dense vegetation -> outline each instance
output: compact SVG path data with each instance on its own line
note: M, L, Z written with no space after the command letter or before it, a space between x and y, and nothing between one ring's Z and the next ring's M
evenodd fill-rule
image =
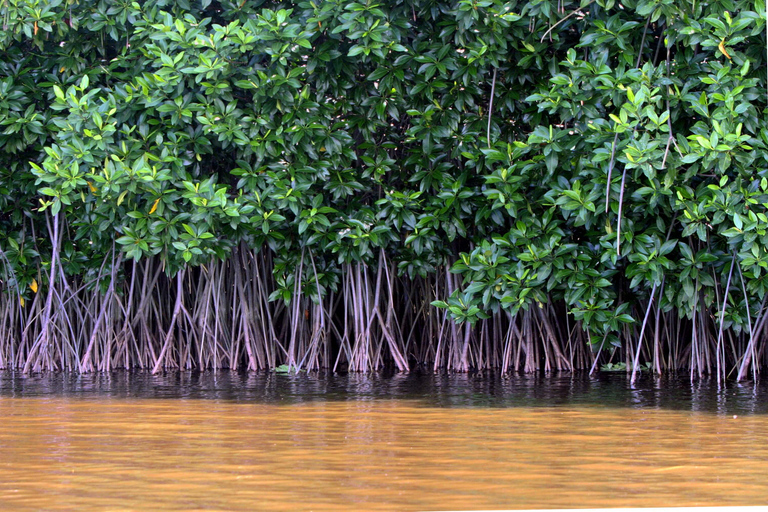
M514 370L593 369L610 362L662 371L687 368L691 374L746 377L766 362L768 267L768 158L765 0L580 0L410 0L376 1L156 0L2 0L0 44L0 367L89 371L122 367L339 368L364 371L390 364L403 371L422 364L458 370L493 367Z

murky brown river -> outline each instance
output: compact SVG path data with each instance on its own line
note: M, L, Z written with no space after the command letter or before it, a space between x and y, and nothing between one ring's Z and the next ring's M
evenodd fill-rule
M628 390L622 377L611 382L580 380L514 382L501 379L401 381L357 377L345 380L271 376L254 379L250 377L217 379L128 377L79 379L52 377L0 379L0 508L16 510L416 510L753 505L768 505L768 416L758 388L711 389L647 383L645 390ZM677 408L663 402L668 394L676 399Z

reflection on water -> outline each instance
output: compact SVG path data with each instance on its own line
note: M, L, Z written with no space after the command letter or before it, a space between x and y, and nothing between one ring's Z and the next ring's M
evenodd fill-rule
M633 390L625 373L602 374L592 379L584 374L502 376L498 373L476 374L317 374L282 375L273 373L202 372L173 372L154 376L146 372L114 372L110 374L84 374L52 373L24 375L17 373L0 371L0 397L43 397L47 396L88 398L92 397L214 400L244 403L289 404L319 401L363 401L381 399L415 399L425 405L441 407L506 407L597 406L670 409L723 414L768 414L768 383L729 383L718 388L715 379L691 381L686 378L643 378Z
M729 387L720 391L706 383L647 380L639 390L630 390L623 375L593 380L577 377L416 376L299 376L177 373L159 377L127 373L82 376L52 375L23 377L0 373L0 508L38 510L136 509L209 510L413 510L750 505L764 505L768 500L768 421L763 389L759 386Z

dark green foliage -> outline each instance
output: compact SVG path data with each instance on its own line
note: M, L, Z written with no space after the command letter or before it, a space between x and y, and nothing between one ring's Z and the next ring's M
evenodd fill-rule
M370 294L363 333L378 319L385 360L429 361L460 369L503 364L494 356L478 354L486 325L500 344L527 338L550 339L551 349L570 347L569 367L594 367L591 352L575 363L572 343L592 343L594 351L618 347L631 368L643 318L650 318L645 356L658 369L686 366L699 373L739 366L741 376L763 356L768 265L768 126L766 122L766 10L763 0L656 0L508 1L490 0L361 2L188 1L3 0L0 4L0 259L6 296L6 365L34 358L34 343L67 334L50 332L46 324L69 292L75 305L79 286L117 297L125 316L129 283L144 259L152 258L169 276L226 262L237 247L264 258L270 303L283 302L286 322L294 322L315 303L323 324L308 330L334 339L333 350L351 358L346 314L333 297L355 303ZM403 319L428 326L437 349L415 348L405 341ZM519 341L529 369L549 367L550 358ZM439 341L450 332L459 360L441 359ZM385 320L384 288L401 302ZM124 364L161 365L156 355L146 361L126 357ZM269 365L302 363L280 352ZM104 327L94 314L81 314L94 331ZM446 313L462 326L447 327L435 318ZM79 362L87 354L85 342L70 349ZM156 329L174 331L178 307L169 326L158 319ZM19 308L39 296L37 313ZM40 322L31 341L25 342L29 323ZM318 366L333 366L333 357L318 357ZM228 359L234 367L244 347Z

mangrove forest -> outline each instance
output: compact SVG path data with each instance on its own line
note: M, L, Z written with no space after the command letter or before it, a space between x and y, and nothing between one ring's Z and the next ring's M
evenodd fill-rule
M693 378L754 379L768 360L768 44L765 0L305 0L1 0L0 19L0 369L102 372L117 368L372 371L377 369L528 372L621 369L633 375L684 371Z

